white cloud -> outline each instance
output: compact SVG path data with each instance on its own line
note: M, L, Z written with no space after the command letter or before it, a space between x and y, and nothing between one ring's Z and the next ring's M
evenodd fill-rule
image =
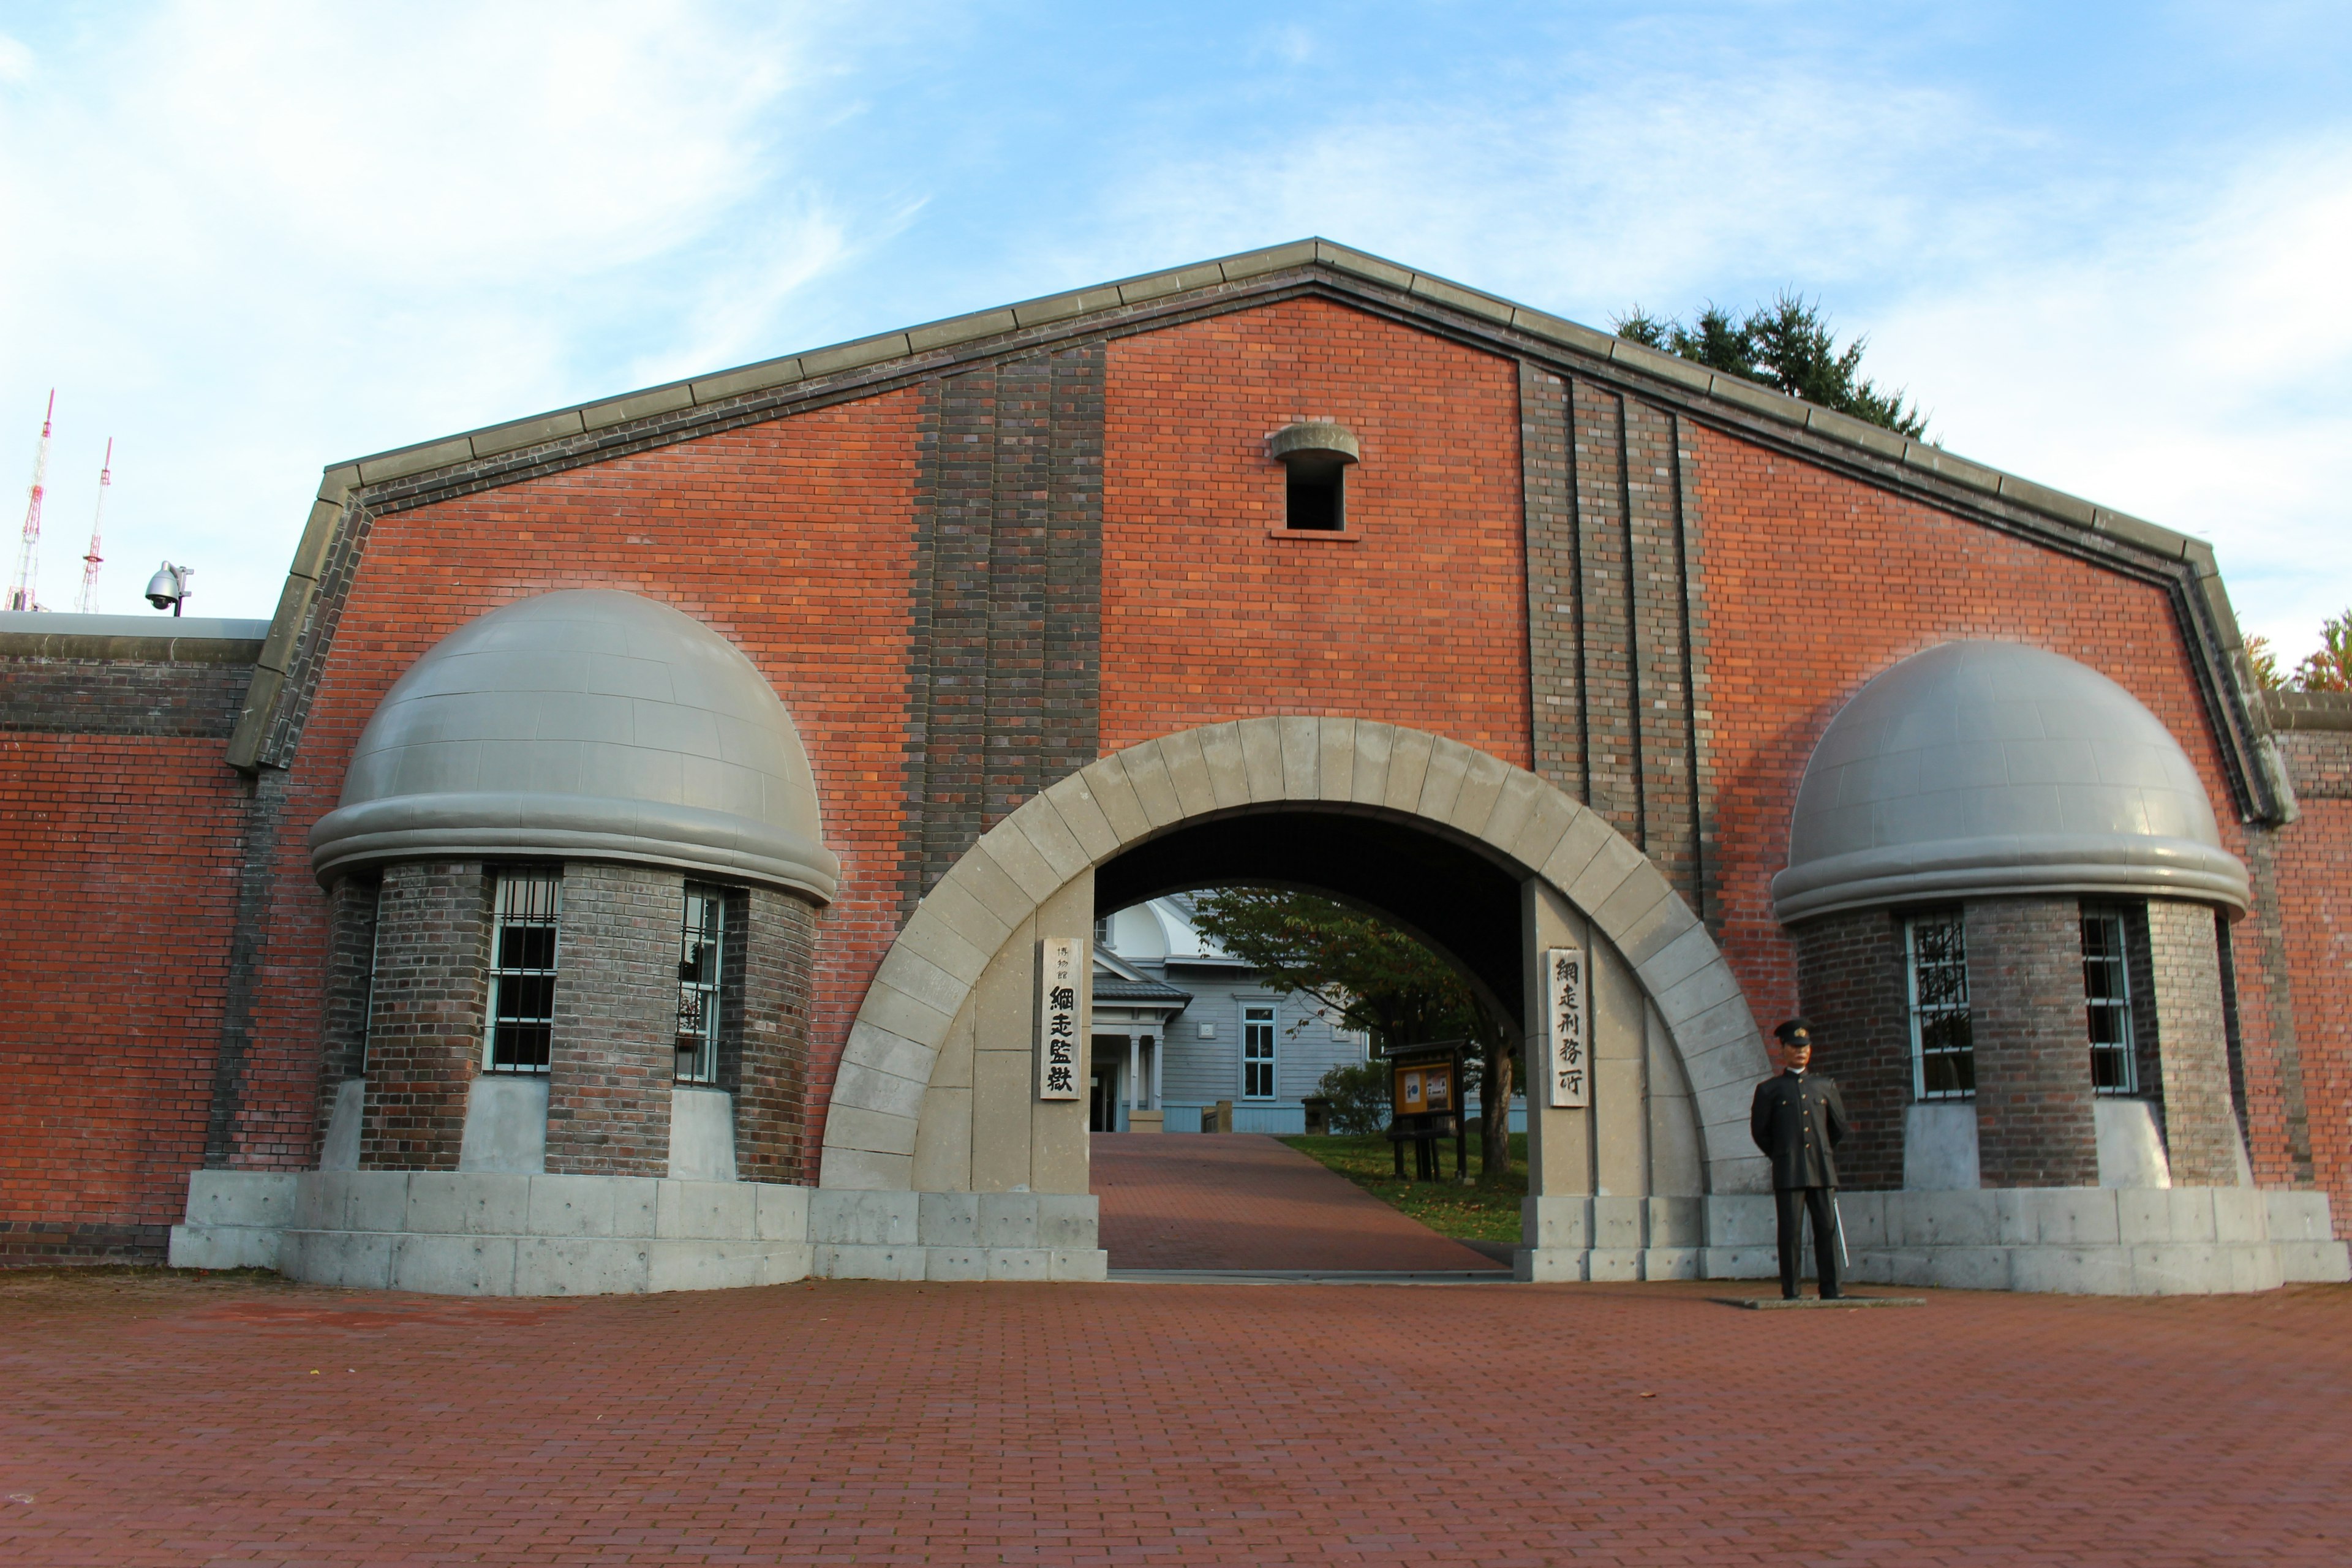
M824 27L784 12L734 16L702 5L603 0L559 6L325 8L288 4L167 5L0 97L0 453L52 383L59 386L59 430L42 553L44 602L68 605L104 437L120 437L100 607L130 612L156 555L196 563L199 611L266 616L320 463L616 390L653 342L686 342L710 364L772 352L765 329L794 290L846 257L858 233L797 170L788 137L828 66Z

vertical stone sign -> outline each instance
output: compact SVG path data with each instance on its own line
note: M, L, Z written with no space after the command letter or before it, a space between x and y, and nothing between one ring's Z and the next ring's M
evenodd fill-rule
M1053 937L1041 939L1037 1017L1038 1099L1045 1100L1067 1100L1079 1099L1078 1050L1081 1024L1080 996L1083 981L1084 944L1078 938Z
M1591 1090L1588 976L1585 954L1577 948L1550 948L1544 954L1546 1026L1550 1068L1549 1106L1556 1109L1580 1109L1589 1107Z

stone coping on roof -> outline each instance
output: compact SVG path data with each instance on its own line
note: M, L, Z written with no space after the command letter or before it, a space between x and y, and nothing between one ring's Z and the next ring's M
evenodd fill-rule
M1950 453L1937 447L1470 287L1316 237L793 353L329 465L327 473L345 485L373 485L603 430L611 426L1079 318L1098 310L1140 305L1190 291L1310 266L1347 274L1643 374L2048 516L2113 536L2160 556L2197 562L2210 575L2211 548L2202 541Z
M2352 731L2352 692L2273 690L2263 693L2263 703L2272 728L2283 731Z
M13 611L0 613L0 657L173 663L252 663L257 658L271 625L266 620Z

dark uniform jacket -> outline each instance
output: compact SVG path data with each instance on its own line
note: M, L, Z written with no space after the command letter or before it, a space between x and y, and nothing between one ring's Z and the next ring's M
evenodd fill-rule
M1771 1161L1775 1189L1838 1186L1833 1148L1849 1128L1836 1082L1815 1073L1797 1074L1785 1071L1758 1085L1751 1111L1751 1134L1756 1144Z

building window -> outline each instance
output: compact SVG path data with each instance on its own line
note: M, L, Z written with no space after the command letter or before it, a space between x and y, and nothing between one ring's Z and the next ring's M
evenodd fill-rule
M1914 917L1905 922L1916 1097L1922 1100L1967 1098L1974 1093L1973 1050L1962 914L1954 910Z
M490 1004L486 1054L486 1069L495 1072L543 1073L549 1070L552 1031L561 876L553 871L500 872L495 879Z
M2137 1091L2131 1018L2126 921L2120 910L2084 908L2081 919L2084 995L2093 1085L2097 1094L2128 1096Z
M1292 530L1339 531L1345 528L1345 468L1339 463L1318 464L1302 460L1289 464L1286 483L1286 526Z
M716 888L688 882L686 886L678 967L679 993L677 1019L675 1079L680 1083L715 1085L718 1081L725 893Z
M1276 1032L1275 1011L1271 1005L1248 1005L1244 1008L1243 1079L1243 1098L1252 1100L1269 1100L1275 1097L1276 1068Z

